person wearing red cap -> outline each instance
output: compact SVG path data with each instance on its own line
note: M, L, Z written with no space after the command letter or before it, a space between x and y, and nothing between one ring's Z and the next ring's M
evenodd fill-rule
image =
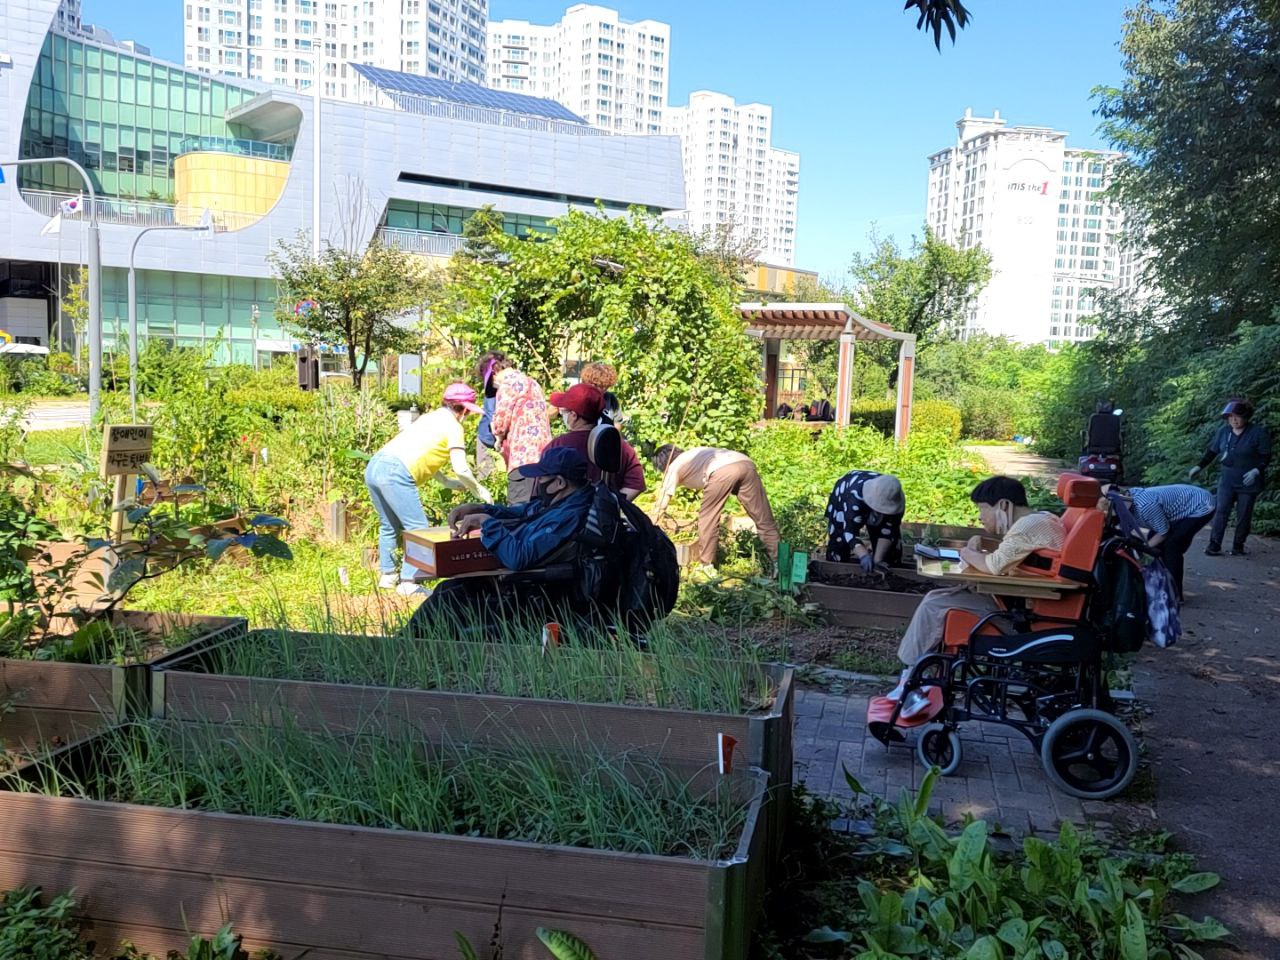
M599 423L605 407L605 395L597 387L584 383L580 383L563 392L552 393L550 403L560 411L568 430L553 439L547 448L570 448L587 458L588 440L592 429ZM626 441L621 440L621 468L617 473L608 475L607 487L632 502L646 487L643 467L634 450ZM593 463L589 468L589 480L594 483L601 479L602 473Z
M414 567L406 562L396 571L395 552L399 535L406 529L420 529L429 526L417 487L432 476L451 489L466 489L488 504L493 500L489 491L476 480L466 459L464 435L461 422L468 413L481 414L474 389L462 383L454 383L445 388L442 407L421 417L388 442L373 455L365 471L365 479L373 505L379 517L379 547L380 587L409 594L417 591ZM457 479L446 477L442 471L448 463Z

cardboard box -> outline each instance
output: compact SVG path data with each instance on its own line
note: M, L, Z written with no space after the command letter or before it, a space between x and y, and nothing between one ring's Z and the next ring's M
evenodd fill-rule
M406 562L432 577L448 577L466 573L502 569L499 560L483 546L478 538L452 539L448 527L432 527L423 529L404 531L403 536Z

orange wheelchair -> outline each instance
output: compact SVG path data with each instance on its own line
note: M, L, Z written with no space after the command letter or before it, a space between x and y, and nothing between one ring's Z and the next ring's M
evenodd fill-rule
M1044 590L1028 591L1036 596L994 596L998 610L984 616L956 609L947 612L942 649L920 659L910 671L901 699L873 698L867 710L868 730L885 745L906 741L906 731L917 730L916 753L921 764L939 767L943 775L954 773L962 761L959 725L975 720L1006 725L1022 733L1036 749L1048 778L1063 792L1085 799L1105 799L1120 793L1131 781L1138 767L1138 750L1128 727L1114 715L1103 664L1104 652L1122 649L1113 639L1111 580L1131 571L1116 566L1123 563L1142 570L1133 544L1110 528L1098 481L1067 472L1059 477L1056 493L1066 507L1062 520L1067 532L1061 551L1037 551L1017 569L1018 576L1043 578ZM903 703L924 696L929 706L903 719Z

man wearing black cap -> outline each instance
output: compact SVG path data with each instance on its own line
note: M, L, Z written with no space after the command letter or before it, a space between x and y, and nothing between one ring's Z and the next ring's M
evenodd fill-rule
M533 480L534 490L531 502L507 506L473 503L461 505L450 512L448 523L455 536L463 536L480 529L482 544L508 569L518 571L537 566L567 542L581 529L593 499L593 492L587 481L588 462L578 451L562 447L546 449L538 462L518 468L520 478Z

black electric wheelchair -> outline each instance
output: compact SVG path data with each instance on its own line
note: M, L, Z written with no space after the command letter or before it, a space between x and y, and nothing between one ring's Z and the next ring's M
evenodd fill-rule
M481 636L499 633L487 628L516 624L536 627L551 621L587 634L624 632L631 641L643 646L645 630L672 610L679 590L679 568L673 543L640 509L608 489L607 479L621 468L621 437L615 426L604 422L593 429L588 442L588 459L604 476L592 485L593 499L582 524L565 543L534 568L518 571L503 570L457 576L440 582L415 613L406 628L410 635L426 636L441 619Z

